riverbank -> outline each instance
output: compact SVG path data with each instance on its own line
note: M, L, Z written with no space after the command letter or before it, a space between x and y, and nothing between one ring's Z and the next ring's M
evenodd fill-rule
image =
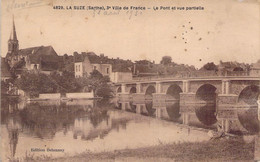
M253 161L254 157L254 141L246 143L242 137L234 137L230 138L225 138L213 140L202 142L197 142L193 143L189 142L177 144L162 144L155 146L134 149L130 149L118 150L111 152L92 153L88 152L73 156L69 157L54 158L46 157L42 159L36 159L27 157L26 161L44 161L67 162L74 161L72 162L91 161L184 161L246 161Z

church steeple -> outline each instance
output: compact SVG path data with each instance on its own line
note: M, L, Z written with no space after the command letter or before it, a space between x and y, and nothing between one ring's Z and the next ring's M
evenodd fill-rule
M14 15L13 18L13 23L12 26L13 24L12 29L10 36L10 39L8 40L17 40L16 29L15 28Z
M8 53L13 53L13 54L17 52L19 49L19 43L17 37L15 25L14 19L14 15L13 17L13 21L12 28L10 36L8 43Z

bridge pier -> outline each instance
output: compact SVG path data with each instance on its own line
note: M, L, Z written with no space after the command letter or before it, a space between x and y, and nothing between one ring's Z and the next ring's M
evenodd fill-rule
M190 88L190 82L188 80L184 80L183 83L183 91L184 93L188 93L190 90L189 86Z
M164 101L165 101L166 97L166 93L163 93L162 88L162 83L160 82L156 82L156 93L151 94L153 95L153 101L157 102Z
M129 101L130 99L130 94L126 92L126 84L121 84L121 93L118 94L118 98L119 97L121 101Z
M140 104L136 104L136 112L137 114L141 114L142 113L143 105Z
M133 94L132 95L133 101L144 101L145 99L145 94L143 93L135 93Z
M184 113L183 112L182 117L183 124L188 125L189 125L190 114L188 113Z
M185 93L180 93L180 112L182 115L182 120L183 124L188 125L189 125L190 114L194 114L195 112L195 103L196 105L195 93L191 93L190 91L190 93L184 92Z
M141 101L145 100L145 93L142 92L142 90L141 83L136 83L136 93L133 93L132 96L133 101Z
M165 103L166 98L166 94L162 92L162 83L160 82L156 82L156 93L151 94L153 95L153 108L157 109L156 110L156 118L162 118L162 112L163 114L162 110L163 112L162 108L166 106L164 105L166 104L162 104ZM167 108L163 108L165 109Z
M183 113L189 113L187 112L191 113L195 112L195 107L194 109L196 102L195 93L180 93L180 112Z
M238 95L230 94L219 94L217 98L217 120L220 121L221 124L219 128L218 126L218 129L225 132L229 132L232 126L231 124L230 126L231 121L237 121L237 101Z
M122 106L122 110L126 110L127 108L126 102L122 102L121 104Z
M228 80L222 80L222 92L221 90L222 94L229 94L230 90L230 81Z
M161 108L157 107L156 110L156 118L159 118L159 120L162 116L162 112Z

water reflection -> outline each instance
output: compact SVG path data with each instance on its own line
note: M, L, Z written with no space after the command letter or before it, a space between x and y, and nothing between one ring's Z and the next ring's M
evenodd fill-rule
M31 148L40 147L40 148L51 147L60 147L65 149L67 153L71 154L80 153L87 149L94 152L128 148L135 148L158 144L158 141L171 142L208 140L208 136L206 132L195 131L188 129L179 127L171 123L144 116L154 117L158 115L165 119L180 123L183 117L188 120L187 124L202 127L209 125L215 127L215 116L210 116L215 113L214 105L206 105L196 108L195 112L184 113L180 113L179 105L179 101L161 101L157 104L151 100L124 102L115 99L115 105L108 101L102 100L98 101L88 100L73 100L68 102L52 101L54 102L43 102L23 103L15 101L3 101L1 104L1 124L3 152L6 158L13 159L24 157L26 152L30 152ZM257 119L257 112L253 109L242 109L240 110L233 110L233 113L237 113L239 124L250 132L259 132L259 122ZM50 155L46 153L33 152L36 156L45 155ZM63 153L58 153L53 156L63 156ZM225 120L235 120L227 117ZM114 109L115 107L122 110L119 111ZM144 114L145 116L139 115L135 114ZM149 133L149 136L144 135Z
M255 134L259 132L260 130L260 125L257 113L257 109L254 109L250 108L252 109L242 110L238 110L238 119L243 127L244 128L248 131L252 133L256 133Z
M181 123L192 126L208 129L220 130L222 129L227 132L230 132L238 134L254 134L259 132L259 126L257 118L257 112L251 112L256 110L254 106L249 109L243 106L239 109L235 109L225 110L221 112L220 111L216 112L216 103L215 99L216 97L215 93L206 94L199 94L196 102L193 107L194 107L194 111L186 112L180 112L180 104L178 99L168 97L167 100L140 100L136 101L134 100L126 102L127 101L121 102L120 99L116 101L118 106L119 104L120 109L130 112L141 114L145 116L150 116L172 121L176 123ZM221 113L221 117L220 117L218 113ZM218 120L217 116L218 114Z
M133 101L130 101L129 103L131 112L137 113L136 112L136 105L134 105Z
M199 106L195 108L195 112L197 117L201 123L206 124L204 125L209 126L215 124L217 121L215 113L216 112L215 107L215 105L209 104L207 102L207 104L203 106Z
M166 102L166 107L167 113L169 116L170 120L175 121L179 121L177 120L181 117L180 110L180 105L179 101L175 102L177 101L169 102L170 101Z
M16 149L18 141L19 132L21 131L21 125L17 122L15 121L17 120L13 120L15 119L11 117L8 121L8 124L7 122L6 127L8 131L8 136L10 148L10 159L13 159L15 156Z
M67 102L41 102L23 103L24 107L18 106L19 102L2 102L1 117L2 144L4 160L19 160L24 158L27 152L32 156L62 156L66 153L72 155L88 150L96 152L103 151L112 151L116 149L133 148L143 147L158 144L159 141L164 142L193 141L209 140L207 134L203 132L197 132L195 136L190 136L191 132L173 125L147 117L134 114L137 113L155 116L155 109L152 102L148 101L140 103L130 102L117 102L118 107L129 109L132 112L114 110L115 106L111 102L107 101L74 100ZM50 152L32 152L31 148L39 148L43 149L50 148L58 148L65 149L65 152L54 153ZM147 132L150 136L144 136ZM162 133L169 132L169 134Z
M147 111L142 113L142 114L150 116L154 116L155 114L156 109L154 108L153 107L153 101L151 100L146 100L145 103L145 107Z

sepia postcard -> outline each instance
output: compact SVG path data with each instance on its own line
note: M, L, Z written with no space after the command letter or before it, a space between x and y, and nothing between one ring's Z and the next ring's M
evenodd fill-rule
M260 0L255 0L1 0L1 138L1 161L6 162L41 161L74 162L96 161L129 162L210 161L260 161Z

